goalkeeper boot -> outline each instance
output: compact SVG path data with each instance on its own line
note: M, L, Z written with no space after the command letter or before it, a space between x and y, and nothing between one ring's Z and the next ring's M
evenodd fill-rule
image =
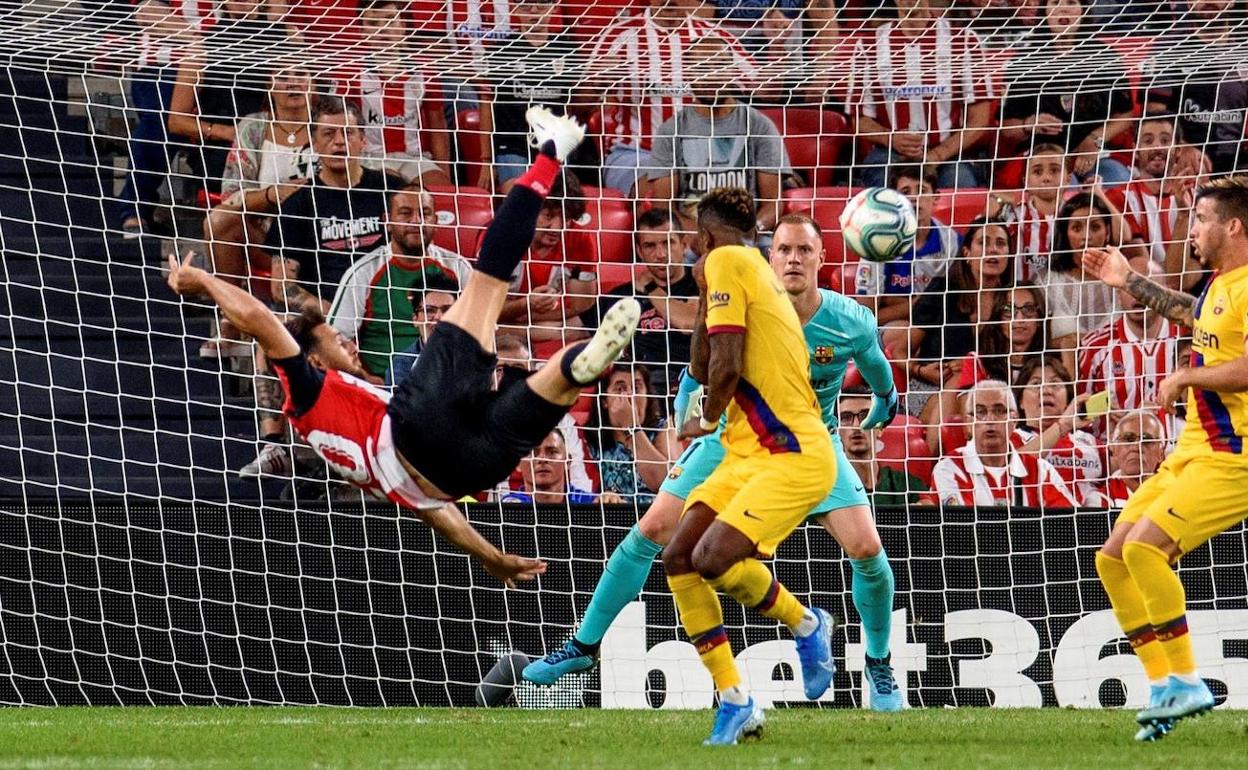
M870 683L870 704L872 710L882 712L893 712L900 711L903 707L902 694L896 682L891 664L891 655L880 658L865 657L865 664L864 673Z
M630 297L619 300L603 315L601 322L592 339L581 348L565 372L570 371L572 380L578 385L589 385L603 375L628 347L636 330L641 311L638 301Z
M818 626L810 635L795 637L796 650L801 664L805 694L808 699L815 700L822 696L829 688L836 670L836 666L832 656L830 641L836 623L824 609L814 608L813 611L819 622Z
M735 705L721 700L711 735L702 744L707 746L722 745L736 745L740 740L760 738L765 718L763 710L751 696L745 705Z
M1172 675L1156 707L1151 705L1137 714L1137 722L1144 725L1170 720L1176 721L1209 712L1215 706L1215 697L1203 680L1192 685Z
M565 675L589 670L598 663L598 654L584 651L573 639L541 659L530 663L524 668L522 675L525 680L541 685L553 685L557 680Z
M288 477L292 471L293 465L289 450L286 446L274 443L266 443L256 458L239 470L239 476L243 478L257 478L261 476L279 476Z
M1173 728L1176 720L1168 719L1151 722L1140 727L1135 736L1135 740L1143 742L1152 742L1165 737ZM1150 699L1148 707L1153 708L1160 706L1167 689L1166 684L1160 685L1150 685Z
M583 140L586 131L573 117L556 115L547 108L540 106L533 106L526 111L525 118L530 127L529 143L534 147L539 149L548 141L553 142L556 158L563 163L570 154Z

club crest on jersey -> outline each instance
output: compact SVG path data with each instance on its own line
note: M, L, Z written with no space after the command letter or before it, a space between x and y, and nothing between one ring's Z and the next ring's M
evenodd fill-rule
M813 358L816 364L825 365L831 363L834 357L834 352L832 346L822 345L815 346Z
M679 466L674 466L667 476L668 480L674 480L679 479L683 472L683 468Z
M1213 310L1214 315L1220 315L1226 310L1226 300L1225 296L1219 296L1216 301Z
M1112 371L1115 377L1120 377L1125 376L1125 367L1123 363L1115 360L1112 367Z

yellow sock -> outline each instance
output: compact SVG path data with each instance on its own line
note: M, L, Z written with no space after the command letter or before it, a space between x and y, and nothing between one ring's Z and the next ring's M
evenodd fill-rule
M1098 574L1111 603L1116 619L1144 668L1147 677L1152 683L1165 679L1170 673L1168 657L1157 638L1149 619L1143 596L1123 561L1098 551L1095 557L1095 564Z
M744 606L756 609L765 616L778 620L791 629L797 628L807 610L788 590L777 581L763 564L755 559L749 558L735 564L711 583L715 588L731 596Z
M712 675L717 691L740 685L741 680L723 624L722 611L718 596L707 582L697 573L668 576L668 583L676 603L682 624L705 666Z
M1191 676L1195 674L1196 666L1185 614L1185 593L1181 581L1171 566L1165 553L1155 546L1137 541L1128 541L1123 548L1123 559L1143 598L1153 630L1168 660L1170 673L1179 676Z

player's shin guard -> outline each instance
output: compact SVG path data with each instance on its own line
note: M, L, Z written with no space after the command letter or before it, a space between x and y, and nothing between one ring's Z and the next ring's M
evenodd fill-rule
M540 153L534 164L510 191L485 232L476 265L477 270L500 280L509 281L529 248L536 231L536 221L544 200L554 182L560 167L559 161Z
M1124 561L1098 551L1095 557L1095 566L1119 624L1144 668L1147 678L1154 683L1164 680L1170 672L1168 659L1152 628L1142 594L1131 575Z
M1123 559L1143 598L1150 623L1167 658L1171 674L1180 677L1191 677L1195 675L1196 666L1185 615L1185 591L1166 554L1154 545L1130 540L1123 547Z
M879 659L885 658L890 654L891 620L895 588L895 578L885 553L882 549L876 555L862 559L851 560L852 574L852 596L854 604L861 618L867 656Z
M596 587L579 629L575 636L576 641L584 646L597 646L622 609L639 594L650 572L654 559L662 551L662 546L643 535L636 524L613 552Z
M740 677L723 625L722 611L718 597L708 583L697 573L668 576L668 583L676 603L682 624L695 647L704 665L711 674L717 690L722 691L740 685Z
M783 586L777 581L763 564L755 559L749 558L736 563L721 575L710 582L714 588L727 594L743 605L757 609L761 614L779 621L791 629L796 629L806 613L805 607Z

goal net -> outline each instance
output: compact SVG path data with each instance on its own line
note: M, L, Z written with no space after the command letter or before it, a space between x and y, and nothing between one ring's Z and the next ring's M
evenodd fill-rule
M1137 271L1199 298L1213 275L1190 246L1195 189L1248 167L1248 29L1239 3L898 1L892 6L806 2L368 0L109 3L31 0L0 5L0 703L469 705L485 672L513 650L537 658L570 638L612 551L646 509L682 451L670 399L688 356L697 303L696 202L714 187L746 187L757 201L757 243L785 271L777 240L820 231L817 282L872 309L901 400L901 415L884 431L860 430L871 389L849 351L812 346L812 366L848 362L834 429L870 501L897 580L891 659L910 706L1117 706L1143 703L1148 683L1113 619L1092 562L1120 507L1177 443L1185 423L1158 404L1160 383L1192 355L1191 332L1083 270L1084 249L1119 247ZM358 356L358 374L387 389L410 375L425 339L465 282L497 205L532 160L524 112L535 104L577 116L588 135L564 166L499 320L500 379L592 334L606 308L625 295L643 302L642 326L628 357L509 478L465 505L469 520L505 551L544 558L547 574L512 591L394 506L367 502L289 429L280 384L254 344L202 298L177 298L164 283L170 257L216 272L288 318L318 308ZM709 707L713 688L679 623L659 566L604 640L600 667L551 687L518 686L519 706ZM1222 703L1239 707L1248 696L1248 575L1240 527L1182 559L1197 659ZM862 707L864 644L843 549L817 521L798 528L770 564L785 586L843 621L833 645L840 669L824 704ZM768 704L804 703L790 636L756 613L725 604L726 625L748 686ZM869 262L845 245L840 218L864 187L892 187L908 198L918 226L914 245L891 263ZM1191 423L1219 445L1239 446L1231 414L1222 407Z

